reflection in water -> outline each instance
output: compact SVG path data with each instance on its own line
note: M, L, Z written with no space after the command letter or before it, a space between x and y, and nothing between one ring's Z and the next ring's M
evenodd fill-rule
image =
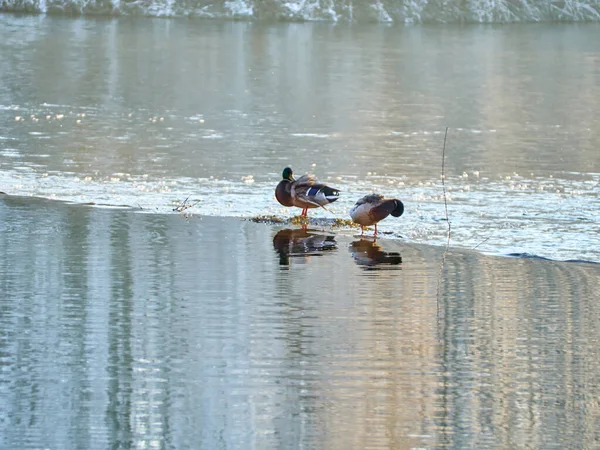
M349 249L356 263L364 268L369 270L382 268L376 266L396 266L402 263L402 258L399 252L387 252L383 250L381 245L378 244L376 240L361 239L356 241L352 242Z
M533 27L375 27L370 24L343 27L320 24L231 23L160 20L95 20L1 15L0 34L0 124L0 189L10 194L49 197L80 203L128 205L166 214L188 196L194 213L244 217L278 214L272 192L284 165L291 164L300 171L312 171L344 192L329 210L344 216L358 197L372 191L395 197L400 187L409 213L403 221L386 220L385 227L414 241L442 245L446 240L439 174L443 130L449 126L445 180L452 189L450 214L461 216L461 226L452 231L454 244L489 252L528 252L551 258L600 260L600 236L593 231L600 206L599 174L600 108L596 42L600 41L600 27L537 25ZM240 0L224 4L273 4L273 0L252 2ZM325 210L314 210L310 216L327 216Z
M566 264L535 259L493 258L473 252L450 251L440 274L441 247L399 245L392 240L354 242L341 232L333 237L316 230L284 229L228 218L194 217L187 221L178 215L144 214L1 196L0 209L0 448L175 448L179 449L266 448L354 449L439 448L597 448L600 387L600 304L596 301L600 277L600 265ZM329 251L327 258L310 258L338 245L367 260L402 270L372 272L376 277L359 276L367 265L360 264L346 252ZM281 270L272 248L289 259L311 261L292 270ZM402 251L403 263L398 256L382 249Z
M303 228L299 229L284 229L279 231L273 238L273 245L280 257L280 265L290 265L290 257L300 257L306 259L312 256L320 256L328 251L335 250L337 247L334 236L325 234L317 230L313 230Z

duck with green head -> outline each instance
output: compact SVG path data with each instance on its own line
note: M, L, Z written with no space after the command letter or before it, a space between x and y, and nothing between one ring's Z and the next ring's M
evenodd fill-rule
M306 217L308 209L322 207L337 200L339 196L340 191L317 181L314 175L307 174L295 179L291 168L287 167L283 170L282 179L277 186L275 192L276 198L281 205L288 207L297 207L302 208L302 216Z
M404 205L400 200L392 198L386 198L382 195L378 194L371 194L359 199L350 211L350 215L353 221L361 226L361 236L364 232L364 226L375 225L375 230L374 235L377 235L377 223L390 215L396 217L400 217L404 211Z

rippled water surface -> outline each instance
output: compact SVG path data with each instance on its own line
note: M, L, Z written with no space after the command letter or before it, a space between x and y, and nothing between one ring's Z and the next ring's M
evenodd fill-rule
M289 228L229 218L147 214L4 196L0 200L0 311L0 443L3 448L324 448L594 448L598 443L600 382L598 287L600 272L597 265L484 256L472 251L450 251L441 267L443 249L385 239L375 242L332 228Z
M0 28L0 123L0 190L14 195L31 195L86 203L133 206L149 212L167 213L188 197L194 214L245 217L267 214L288 217L298 213L279 207L272 192L286 164L300 174L309 171L344 191L330 213L311 210L312 217L344 217L357 199L373 190L405 201L406 213L401 219L381 222L381 229L411 242L445 244L446 227L441 180L443 137L448 126L445 171L454 246L498 254L527 253L550 258L600 261L600 200L599 104L600 92L600 28L595 25L545 25L388 27L381 25L353 25L219 22L194 20L78 19L3 15Z
M600 439L600 329L598 303L600 284L600 110L600 27L567 25L390 27L386 26L184 20L59 18L0 15L0 192L0 249L0 448L346 449L451 448L596 448ZM299 174L309 171L343 192L329 212L312 210L307 228L288 220L299 213L279 206L272 192L288 164ZM403 199L405 215L381 222L378 242L339 222L358 198L373 191ZM441 177L444 135L448 126L444 169L452 236L446 253L447 226ZM249 219L264 215L278 219L262 224Z

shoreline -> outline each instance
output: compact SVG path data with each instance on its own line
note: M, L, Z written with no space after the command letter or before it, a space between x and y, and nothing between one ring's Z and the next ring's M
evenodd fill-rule
M276 228L288 226L303 229L298 216L292 216L287 218L274 216L239 217L239 216L206 215L175 210L171 213L160 212L127 205L114 205L90 203L78 203L65 200L53 199L42 197L14 195L0 192L0 199L21 202L25 205L61 205L69 207L84 207L107 211L123 211L169 217L181 216L184 220L211 218L229 219L244 222L249 222L257 224L264 224ZM484 252L473 249L456 246L452 246L452 239L449 247L419 242L410 241L391 232L383 232L377 237L376 241L384 240L414 246L434 249L441 252L447 251L453 253L475 254L486 257L509 258L520 260L543 261L557 263L600 265L600 261L574 259L564 260L553 259L525 252L518 252L505 254ZM361 239L360 234L351 233L355 227L348 220L320 218L309 218L307 225L311 231L318 231L351 238ZM375 240L372 232L373 228L369 227L368 231L362 236L362 240Z

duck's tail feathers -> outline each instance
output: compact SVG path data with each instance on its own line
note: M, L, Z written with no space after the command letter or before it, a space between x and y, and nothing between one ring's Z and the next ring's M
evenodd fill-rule
M339 199L339 190L330 187L325 185L319 185L317 186L312 186L307 192L307 196L310 197L315 198L320 206L323 206L319 200L325 200L324 204L331 203Z
M339 199L339 196L340 192L338 189L332 188L328 186L322 186L321 191L325 197L330 203L335 201Z

